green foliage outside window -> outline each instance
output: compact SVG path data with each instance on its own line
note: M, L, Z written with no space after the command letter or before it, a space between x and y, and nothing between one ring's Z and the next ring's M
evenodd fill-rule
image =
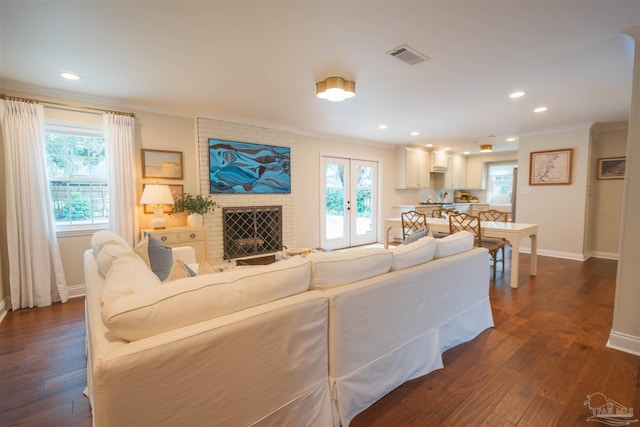
M343 215L344 209L344 200L342 188L326 188L326 215ZM365 218L371 217L371 203L372 191L368 188L359 188L356 192L356 199L357 213L358 217Z

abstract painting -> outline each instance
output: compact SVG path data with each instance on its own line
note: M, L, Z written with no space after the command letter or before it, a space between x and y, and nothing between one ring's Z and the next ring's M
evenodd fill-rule
M230 193L241 194L260 193L264 194L275 193L291 193L290 147L266 145L215 139L209 139L209 161L210 193Z

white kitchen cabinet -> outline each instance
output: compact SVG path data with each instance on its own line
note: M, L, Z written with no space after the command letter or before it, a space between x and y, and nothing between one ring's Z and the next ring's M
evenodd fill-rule
M465 189L484 189L483 178L483 163L481 157L470 157L466 159L466 184Z
M448 156L448 162L449 168L445 176L445 188L454 189L461 189L466 187L466 177L467 173L466 168L466 158L456 155Z
M431 151L431 172L445 172L449 169L448 156L446 151Z
M418 148L406 147L400 147L396 150L398 169L397 184L398 188L428 188L430 184L429 152Z

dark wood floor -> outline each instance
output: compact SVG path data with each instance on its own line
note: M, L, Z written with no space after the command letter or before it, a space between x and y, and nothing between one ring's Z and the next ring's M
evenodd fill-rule
M599 392L638 413L640 409L640 358L605 347L611 325L616 269L616 261L593 259L581 262L539 257L537 277L528 277L528 255L521 258L520 288L514 291L504 281L500 272L491 288L491 299L496 327L486 331L474 340L446 352L444 358L445 368L402 385L356 418L351 425L355 427L430 426L577 426L600 425L585 421L592 413L583 404L588 394ZM63 305L9 313L0 326L0 426L91 426L90 409L82 391L86 384L84 350L83 298L77 298ZM503 277L509 277L508 263Z

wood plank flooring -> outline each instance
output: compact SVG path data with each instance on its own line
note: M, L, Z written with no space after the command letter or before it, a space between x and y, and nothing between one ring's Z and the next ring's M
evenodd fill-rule
M638 413L640 409L640 358L605 347L611 325L615 285L616 261L593 259L584 262L538 257L538 277L528 277L528 255L521 255L520 288L513 290L502 280L509 277L509 262L504 273L499 272L490 293L496 327L484 332L474 340L447 351L444 356L444 368L400 386L353 420L352 427L511 426L577 426L600 425L586 421L592 412L583 404L588 394L599 392ZM84 323L83 298L50 307L10 312L0 326L0 426L91 426L90 408L81 390L86 386L84 348Z

